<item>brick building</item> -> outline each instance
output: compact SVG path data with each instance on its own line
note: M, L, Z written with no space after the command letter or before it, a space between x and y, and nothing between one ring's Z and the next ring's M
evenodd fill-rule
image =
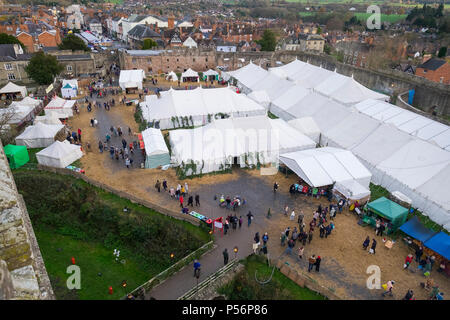
M164 73L172 71L179 72L183 72L190 68L196 71L206 71L209 69L213 69L217 66L215 52L212 50L203 50L182 48L178 48L170 51L160 50L126 50L120 53L120 64L122 69L141 69L150 74Z
M446 84L450 84L450 64L444 60L432 58L419 65L416 69L416 76L423 77L431 81Z

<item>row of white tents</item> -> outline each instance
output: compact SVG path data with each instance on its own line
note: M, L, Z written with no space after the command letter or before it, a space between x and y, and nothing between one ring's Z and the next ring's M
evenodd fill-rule
M25 97L22 101L14 101L6 108L0 109L0 118L4 120L9 125L18 125L26 121L30 121L34 119L36 113L43 103L41 100L29 97Z
M267 105L271 112L292 124L301 123L297 127L301 132L312 134L318 127L320 131L318 143L323 146L342 148L353 152L372 173L372 182L381 185L391 192L399 191L412 200L412 205L426 214L434 221L450 230L450 198L448 194L450 187L450 127L415 113L387 103L385 97L358 84L351 78L295 60L285 66L274 68L264 72L254 65L246 66L248 70L252 70L256 78L263 79L270 73L291 83L271 98ZM231 72L230 76L237 77L238 85L243 85L245 90L254 94L256 89L261 87L244 68Z
M146 96L145 101L140 104L144 119L150 122L155 121L159 121L159 125L161 129L170 129L185 126L195 126L204 125L216 119L227 116L238 117L244 117L262 115L267 115L266 109L251 99L244 95L238 94L230 88L214 88L206 89L199 87L192 90L176 90L172 89L160 92L160 96L152 95ZM187 117L188 121L180 120Z
M251 62L242 68L234 71L224 72L221 74L226 81L233 77L237 82L237 86L245 93L264 91L271 103L291 88L295 92L299 88L310 89L314 92L344 104L353 104L370 98L385 101L389 101L389 96L371 90L358 83L352 76L350 77L319 67L295 59L293 62L283 66L269 69L268 71L256 65Z

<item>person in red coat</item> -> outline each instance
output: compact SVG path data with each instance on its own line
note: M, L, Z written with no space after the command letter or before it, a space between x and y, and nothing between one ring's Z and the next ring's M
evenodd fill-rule
M181 208L183 208L183 205L184 199L182 195L181 194L179 199Z
M408 254L408 255L405 260L404 269L407 269L411 263L413 258L412 254Z

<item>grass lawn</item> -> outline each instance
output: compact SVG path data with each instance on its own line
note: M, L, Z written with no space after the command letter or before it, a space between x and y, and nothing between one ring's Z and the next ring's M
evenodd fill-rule
M57 299L97 299L102 300L119 299L212 239L206 229L161 214L153 210L131 202L88 184L80 179L38 170L16 169L13 173L19 193L23 195L48 273ZM66 283L69 276L66 272L73 256L76 260L76 264L81 268L81 290L67 290ZM115 247L120 251L119 263L115 261L113 254ZM124 279L127 283L126 289L121 286ZM113 295L109 294L108 289L113 286ZM124 212L126 206L129 210ZM174 253L174 258L169 257Z
M381 22L397 23L398 22L405 19L408 16L405 14L401 15L393 14L381 14ZM372 14L373 13L358 12L354 13L357 19L363 22L367 21L367 20Z
M265 258L261 256L252 255L244 260L245 269L230 282L218 290L219 293L224 294L231 300L325 300L326 298L307 288L303 288L299 286L280 272L279 270L275 269L272 279L268 284L261 285L255 281L255 272L257 272L257 278L261 280L265 280L269 278L272 273L273 266L269 267L266 262Z
M72 237L56 234L50 230L39 229L35 231L47 270L50 277L53 289L58 299L105 300L117 300L124 296L128 292L149 280L151 276L133 256L121 251L119 260L125 260L124 264L114 261L113 250L107 248L101 243L91 242L74 239ZM67 267L72 264L70 258L75 257L76 265L80 267L81 277L81 289L77 290L69 291L66 286L67 278L71 275L66 273ZM122 280L127 281L127 290L122 287ZM113 295L109 294L108 289L111 285L113 289Z

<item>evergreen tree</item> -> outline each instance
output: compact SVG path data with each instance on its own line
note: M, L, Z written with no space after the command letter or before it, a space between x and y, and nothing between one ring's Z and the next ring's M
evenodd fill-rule
M58 62L55 56L45 54L41 50L33 55L28 64L25 68L25 70L30 77L39 84L44 85L48 85L52 83L56 75L57 75L63 70L63 66Z
M261 51L275 51L276 43L276 38L274 33L272 30L266 29L264 32L261 40L256 41L260 46L261 44Z
M89 49L82 39L77 36L73 34L69 34L64 38L59 46L59 49L64 50L70 50L74 51L78 50L89 51Z

